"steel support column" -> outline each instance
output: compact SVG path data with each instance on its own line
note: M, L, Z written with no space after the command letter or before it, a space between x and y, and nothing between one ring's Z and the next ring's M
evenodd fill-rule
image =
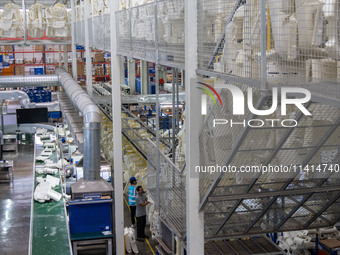
M130 94L133 95L136 93L136 63L134 59L128 59L128 85L130 88Z
M172 131L171 135L172 141L172 160L174 164L176 161L175 155L176 145L176 137L175 135L176 131L175 122L176 118L175 118L177 110L176 107L176 81L177 79L175 77L176 69L174 68L172 68L172 125L171 129Z
M197 109L201 109L200 100L201 92L196 87L197 78L196 71L198 67L198 49L197 30L198 12L197 10L198 0L185 0L185 44L186 94L186 150L186 215L187 237L187 254L192 255L204 255L204 213L199 211L200 196L199 193L199 178L192 177L192 172L199 163L199 135L200 127L202 124L202 117L200 113Z
M117 36L116 13L119 9L119 1L110 1L110 24L111 32L110 36L111 38L111 69L112 91L112 120L114 124L113 133L114 168L114 199L115 221L115 230L116 254L124 254L125 250L124 239L124 218L123 185L122 141L121 97L120 86L121 83L120 78L120 73L124 71L121 67L120 62L120 58L117 54Z
M72 74L74 79L77 80L77 64L76 47L76 31L75 27L76 23L76 11L75 0L71 0L71 32L72 42L71 46L72 54ZM79 32L79 31L77 32L78 34Z
M68 73L68 49L67 44L64 44L63 47L64 52L62 53L64 53L63 56L63 62L64 68Z
M154 0L154 17L155 33L154 37L155 41L156 61L155 75L156 80L155 85L156 83L156 168L156 197L157 201L156 204L159 210L161 209L160 206L160 189L159 185L160 181L160 122L159 124L160 117L160 113L159 90L160 68L159 61L158 28L158 7L157 9L158 0Z
M141 71L140 79L141 77L141 94L144 95L148 94L149 81L149 77L148 62L143 60L140 61L141 68L140 73Z
M23 16L24 36L24 44L28 43L27 42L27 13L26 9L25 0L22 0Z
M92 72L91 49L89 44L90 44L89 24L90 12L90 5L89 0L84 0L84 12L85 36L85 47L86 67L86 86L88 95L92 98L93 93L92 78Z

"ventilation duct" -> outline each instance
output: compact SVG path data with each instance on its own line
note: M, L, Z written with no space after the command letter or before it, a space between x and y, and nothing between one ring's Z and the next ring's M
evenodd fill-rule
M0 76L0 88L6 88L27 87L41 87L60 86L59 80L57 75L44 75L38 76L40 75L36 76Z
M75 108L82 114L84 123L84 181L93 181L100 180L100 123L101 121L99 108L94 104L88 95L74 80L71 75L61 68L56 68L56 75L42 76L16 76L0 77L0 88L32 87L45 86L62 86L65 92ZM20 100L24 107L28 107L31 105L27 94L21 91L2 91L0 94L0 99L3 97L9 99Z
M82 89L68 72L61 68L57 68L56 73L58 76L61 84L66 94L75 108L82 114L84 123L84 166L83 164L84 172L84 181L91 181L100 180L100 124L101 120L99 108L94 104L88 94Z

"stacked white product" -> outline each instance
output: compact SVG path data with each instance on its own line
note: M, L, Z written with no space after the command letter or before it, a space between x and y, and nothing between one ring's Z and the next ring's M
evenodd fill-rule
M184 1L166 1L159 3L159 8L161 11L159 17L159 33L165 35L159 39L163 41L167 43L179 44L183 44L185 40L184 33Z
M30 7L27 13L28 21L28 35L31 37L35 38L39 37L43 37L46 27L46 7L40 3L36 3Z
M0 17L0 37L3 38L19 38L23 37L23 18L18 5L11 3L7 3L4 7L3 11Z
M70 13L63 4L57 4L52 7L48 8L46 12L47 26L47 28L46 33L48 37L66 37L70 36Z
M127 252L130 253L132 252L136 254L139 253L136 242L135 236L135 232L133 228L124 228L124 229L125 247Z
M266 30L268 42L266 46L268 83L304 82L320 83L326 81L336 82L340 81L339 40L339 28L337 20L340 10L340 1L332 0L270 0L267 5L268 13L267 18L268 26ZM259 79L260 70L259 63L261 58L260 35L260 1L254 0L238 7L231 21L227 25L225 31L225 42L222 57L217 57L213 67L216 71L253 79ZM208 24L203 36L205 40L217 41L221 36L223 28L227 21L214 9L214 17L207 5L205 23L209 23L210 15L213 31ZM231 10L233 6L226 6L226 10Z
M131 0L130 5L131 3L131 7L134 7L146 4L151 3L154 1L152 0ZM120 10L128 9L129 7L129 0L120 0Z
M81 0L79 5L77 5L76 10L77 18L76 16L77 21L82 21L84 18L84 2L82 1Z
M277 52L281 58L291 60L295 60L297 57L297 42L298 40L296 30L297 32L297 24L296 15L294 12L294 1L292 0L286 1L288 0L280 1L274 0L270 0L268 3L269 7L272 27L273 35L275 43L275 47Z
M149 198L148 200L149 200L151 205L148 209L148 219L150 226L151 237L154 238L159 237L160 235L160 220L159 213L156 209L154 202Z
M186 127L185 120L186 114L184 110L181 117L184 122L184 123L181 130L180 131L177 136L177 138L179 142L177 147L176 148L176 156L179 158L176 158L176 161L178 165L185 163L185 159L186 137Z
M308 230L285 232L278 237L278 244L281 249L285 251L287 255L298 254L309 254L308 250L312 250L315 249L315 238L317 233L319 240L332 239L340 239L340 232L334 227L331 228L325 228Z
M93 11L94 11L93 15L95 16L100 15L106 13L110 12L109 11L108 0L94 0L94 2L93 7L94 5Z

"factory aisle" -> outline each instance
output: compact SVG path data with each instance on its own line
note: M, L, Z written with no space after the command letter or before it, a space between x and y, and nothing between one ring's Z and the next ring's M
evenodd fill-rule
M28 248L29 239L30 217L31 199L32 191L32 179L33 157L34 149L33 145L19 145L17 154L13 153L4 153L3 159L14 161L14 169L13 173L14 177L12 183L0 183L0 254L7 255L28 254Z

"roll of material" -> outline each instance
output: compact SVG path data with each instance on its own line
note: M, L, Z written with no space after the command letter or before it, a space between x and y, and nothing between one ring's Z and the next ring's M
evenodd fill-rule
M295 247L295 244L292 238L288 238L285 240L289 248L290 247Z
M295 236L297 237L294 237L294 241L296 245L301 245L306 244L311 242L311 238L309 236L305 236L299 237Z

